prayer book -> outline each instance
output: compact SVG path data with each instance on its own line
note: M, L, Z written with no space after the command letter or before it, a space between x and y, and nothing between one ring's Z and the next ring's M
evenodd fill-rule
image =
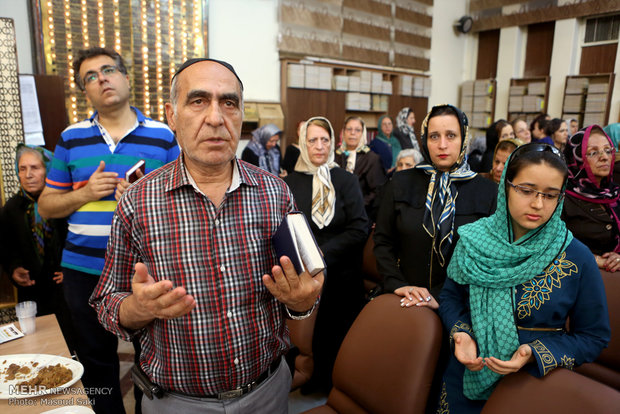
M305 215L301 212L296 211L287 214L282 221L278 229L271 239L278 258L285 256L289 257L298 274L302 274L305 269L312 277L324 270L326 266L322 253L313 235Z

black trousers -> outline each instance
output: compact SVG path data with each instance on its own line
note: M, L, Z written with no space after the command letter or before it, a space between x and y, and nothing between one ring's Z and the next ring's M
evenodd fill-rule
M63 285L65 298L70 311L76 335L77 354L84 367L84 373L82 380L94 410L98 414L102 413L121 414L125 413L121 393L119 377L119 363L117 351L118 343L117 337L103 328L99 322L95 310L88 305L88 301L99 279L98 276L63 267L64 278Z

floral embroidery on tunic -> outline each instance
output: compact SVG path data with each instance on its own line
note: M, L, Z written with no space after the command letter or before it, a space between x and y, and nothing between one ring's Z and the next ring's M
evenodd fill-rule
M567 357L569 356L564 355L561 360L560 362L560 366L564 367L570 370L573 370L574 368L575 362L575 358Z
M467 332L469 334L473 337L474 336L473 331L470 325L459 320L455 323L450 332L450 342L452 345L453 339L453 335L458 332L463 331Z
M548 300L554 288L561 289L561 279L578 272L577 265L566 259L566 252L563 252L543 273L535 277L531 280L522 284L523 288L523 292L517 305L518 317L520 319L530 316L533 309L539 310L542 304Z
M553 369L557 367L558 364L554 356L541 341L537 339L529 344L533 350L538 356L541 362L541 366L543 370L543 375L545 375Z
M449 414L449 405L447 401L447 397L446 384L444 381L442 385L442 390L440 395L440 399L438 407L436 411L436 414Z

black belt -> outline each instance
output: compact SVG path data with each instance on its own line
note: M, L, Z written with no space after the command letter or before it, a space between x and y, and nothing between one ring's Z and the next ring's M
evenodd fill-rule
M238 398L252 391L268 378L277 370L281 363L282 357L279 357L270 364L269 368L263 372L253 381L247 384L232 390L226 391L211 395L195 395L182 393L175 391L168 391L169 393L182 395L191 397L224 400Z

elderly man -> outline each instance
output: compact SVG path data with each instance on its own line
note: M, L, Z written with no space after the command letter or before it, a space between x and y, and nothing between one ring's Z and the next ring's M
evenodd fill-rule
M243 111L242 84L230 64L210 59L193 59L184 63L173 77L170 103L166 104L167 118L183 151L180 158L132 186L120 200L113 223L103 275L91 299L104 326L125 340L140 335L142 347L141 367L149 380L165 391L152 400L143 397L143 412L260 412L271 413L286 412L290 373L282 358L290 343L284 318L305 319L314 310L323 281L322 273L313 278L307 272L297 275L289 259L282 256L279 263L271 245L271 238L285 215L294 209L293 197L283 181L235 157L241 129Z
M95 47L80 51L74 63L74 79L96 111L91 118L68 127L62 134L56 148L44 190L39 199L39 213L44 218L68 218L69 227L61 262L64 275L64 292L76 332L78 355L85 368L83 380L95 411L99 413L124 413L119 380L119 363L117 353L117 339L101 326L93 309L89 307L88 300L99 279L104 263L104 256L116 201L130 185L124 178L125 172L141 159L145 160L147 173L177 158L180 152L172 131L165 125L147 118L136 108L129 106L130 84L124 63L120 55L112 50Z

